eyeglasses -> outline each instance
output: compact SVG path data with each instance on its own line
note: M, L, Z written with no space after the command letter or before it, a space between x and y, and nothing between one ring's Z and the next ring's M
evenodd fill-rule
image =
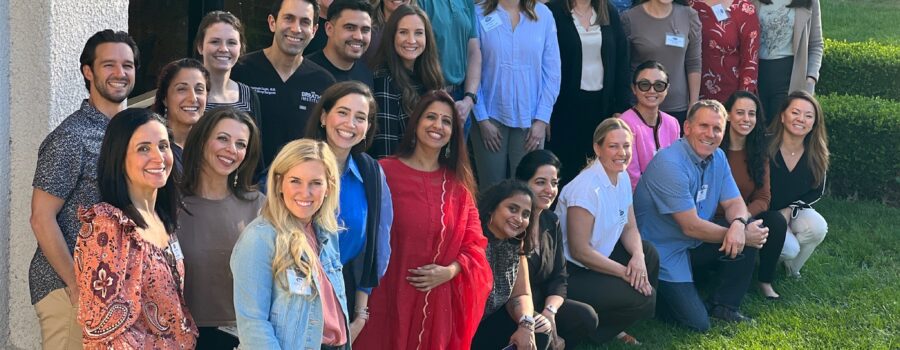
M634 83L637 87L639 91L645 92L649 91L652 87L654 91L658 92L662 92L666 90L669 85L669 83L665 81L655 81L651 83L649 80L641 80Z

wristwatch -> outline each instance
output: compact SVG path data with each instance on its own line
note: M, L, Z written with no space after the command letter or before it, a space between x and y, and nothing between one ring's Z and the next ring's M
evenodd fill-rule
M474 105L478 103L477 95L471 92L465 92L464 95L464 97L470 97L472 100Z
M731 222L732 224L734 221L738 221L740 222L746 226L748 223L748 219L743 217L736 217L738 218L734 218Z
M533 316L529 315L522 315L518 322L519 327L523 327L530 331L534 331L535 327L535 320Z

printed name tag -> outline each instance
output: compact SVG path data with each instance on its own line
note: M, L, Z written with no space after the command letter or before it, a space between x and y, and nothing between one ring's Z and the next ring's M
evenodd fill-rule
M730 17L729 16L726 9L725 8L722 4L717 4L711 7L716 17L717 21L721 22L726 20Z
M287 279L289 284L289 289L292 294L305 295L311 295L311 288L310 284L307 279L300 275L296 268L288 268L286 271L287 275Z
M482 26L485 32L491 31L492 30L500 25L501 21L498 14L496 12L483 18L481 21Z
M684 48L685 46L685 36L677 34L671 33L667 33L666 36L666 40L665 42L666 46L671 46L675 47Z
M698 203L706 199L707 195L708 187L708 185L703 184L705 185L702 185L700 190L698 191L697 196L697 201Z
M618 223L619 224L623 225L627 224L627 219L628 219L627 215L627 211L620 209L618 211L619 216Z
M169 243L169 248L171 251L176 260L183 260L184 256L182 250L181 250L179 242L177 240Z

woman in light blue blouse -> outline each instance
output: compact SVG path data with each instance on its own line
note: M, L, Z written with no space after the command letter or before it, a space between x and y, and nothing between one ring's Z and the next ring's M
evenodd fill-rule
M476 12L482 56L481 80L474 112L479 127L473 129L473 145L479 180L479 188L484 189L510 176L523 156L530 151L543 148L551 113L560 89L560 59L555 22L551 12L545 5L534 0L515 0L511 8L497 0L484 0Z
M365 84L356 81L339 82L325 90L311 114L320 118L310 118L306 127L306 138L325 141L336 156L340 177L340 195L338 221L344 229L339 235L340 261L344 265L343 272L348 308L352 314L350 326L351 341L355 339L368 320L368 296L386 271L391 252L390 241L390 230L393 219L393 209L390 192L380 165L365 152L372 141L375 130L376 103L371 91Z

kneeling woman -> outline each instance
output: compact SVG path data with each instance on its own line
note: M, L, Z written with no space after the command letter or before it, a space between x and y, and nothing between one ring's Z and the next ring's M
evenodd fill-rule
M816 99L806 91L793 91L787 98L777 116L781 119L772 121L768 131L774 137L768 148L772 197L770 208L781 212L788 222L788 228L782 253L788 275L795 277L800 277L800 271L815 249L824 239L827 232L827 221L811 206L824 195L826 174L829 164L829 154L824 116L822 109Z
M593 306L599 317L597 332L592 336L594 341L603 342L616 337L627 343L638 343L635 339L623 331L640 319L649 318L654 314L656 299L655 291L659 268L658 254L650 242L642 241L636 224L632 203L632 194L629 176L626 170L631 158L632 135L628 126L621 119L613 118L604 121L596 127L593 138L596 159L563 189L556 211L562 224L564 251L569 264L569 297Z
M176 235L178 192L169 176L173 169L172 141L161 117L147 109L128 109L117 114L110 122L100 150L97 179L102 202L87 209L80 209L79 218L83 223L74 252L75 269L79 290L78 320L82 327L84 349L193 349L196 341L197 330L183 298L183 259Z
M551 325L548 319L539 313L535 313L528 278L528 267L525 255L533 250L531 236L534 232L531 222L534 202L534 195L525 183L513 180L505 180L487 189L479 201L479 212L484 236L489 240L486 253L493 275L494 285L485 307L485 312L472 344L472 349L499 349L511 344L518 349L547 349Z
M336 210L339 198L339 181L336 159L324 142L301 139L286 144L275 158L270 168L267 182L271 187L260 217L249 224L236 243L230 262L234 277L234 303L241 346L251 349L350 348L346 302L338 250Z

